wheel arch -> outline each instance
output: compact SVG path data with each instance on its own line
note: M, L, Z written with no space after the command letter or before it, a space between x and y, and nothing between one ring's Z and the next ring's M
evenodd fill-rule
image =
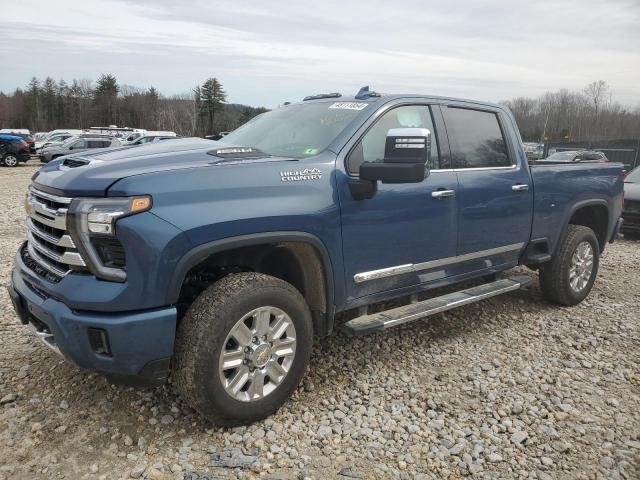
M304 296L312 313L314 326L314 333L321 336L328 335L332 330L335 310L333 269L328 251L322 241L314 235L305 232L289 231L278 231L229 237L200 245L192 249L178 261L169 285L168 303L175 304L179 302L183 286L190 273L209 264L216 265L218 260L226 262L240 262L239 267L244 267L251 271L259 271L282 279L294 285Z
M610 229L610 210L608 202L603 199L593 199L576 203L569 211L567 220L564 227L563 236L564 236L569 225L580 225L588 227L592 229L597 237L601 253L603 252L607 243L608 233Z

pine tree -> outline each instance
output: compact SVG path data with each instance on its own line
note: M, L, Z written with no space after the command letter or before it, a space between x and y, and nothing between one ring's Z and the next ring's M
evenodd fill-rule
M41 119L40 102L41 88L40 81L35 77L32 78L27 87L25 94L25 100L26 116L29 120L30 124L34 126L33 129L41 129Z
M215 78L210 78L204 82L200 89L201 97L200 113L208 120L207 127L207 131L209 134L214 133L215 121L215 114L223 109L223 105L226 101L226 94L220 82Z
M98 108L97 117L106 125L113 124L117 124L117 99L119 88L115 76L108 74L103 74L98 78L94 92L94 105Z

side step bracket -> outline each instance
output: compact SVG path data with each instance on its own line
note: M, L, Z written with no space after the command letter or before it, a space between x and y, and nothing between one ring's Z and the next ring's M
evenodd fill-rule
M524 275L494 281L467 289L384 311L357 317L343 324L342 329L347 333L354 335L362 335L383 330L398 325L422 319L429 316L506 293L520 289L531 283L531 278Z

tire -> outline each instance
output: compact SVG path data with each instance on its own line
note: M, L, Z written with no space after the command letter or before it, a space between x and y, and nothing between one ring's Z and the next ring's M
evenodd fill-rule
M6 154L2 159L2 164L7 167L16 167L19 163L18 159L15 155L11 154Z
M209 287L196 298L178 325L173 370L173 381L181 395L192 407L213 423L220 426L245 425L267 417L279 409L297 387L308 365L312 346L313 330L311 314L303 297L293 286L277 278L257 273L239 273L226 276ZM267 339L255 343L257 333L251 332L252 341L239 342L236 338L247 337L239 322L244 318L245 327L250 329L258 323L258 315L252 312L263 312L269 309L269 327L284 324L289 325L279 338L282 345L294 338L293 353L277 358L279 353L291 348L287 346L278 351L268 345L277 341L270 330ZM221 369L223 348L226 353L240 356L238 368ZM242 381L234 382L243 375L256 375L234 394L231 384L240 385ZM277 371L279 384L275 385L268 373ZM252 380L264 375L262 382ZM230 360L231 365L237 360Z
M596 279L599 265L599 242L593 230L588 227L577 225L569 225L565 236L552 260L540 266L539 279L542 292L547 299L564 306L573 306L583 301L591 290ZM589 245L591 256L591 268L588 272L588 261L582 262L580 268L584 268L584 273L578 281L572 285L572 267L574 267L575 255L580 259L581 253L577 251L579 247L586 249L585 244Z

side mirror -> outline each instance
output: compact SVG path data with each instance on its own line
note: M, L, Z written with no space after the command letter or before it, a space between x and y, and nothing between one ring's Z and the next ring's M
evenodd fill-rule
M398 128L387 131L384 158L382 163L362 163L359 174L361 179L375 182L379 180L385 183L420 183L429 175L429 167L431 144L431 132L425 128Z

